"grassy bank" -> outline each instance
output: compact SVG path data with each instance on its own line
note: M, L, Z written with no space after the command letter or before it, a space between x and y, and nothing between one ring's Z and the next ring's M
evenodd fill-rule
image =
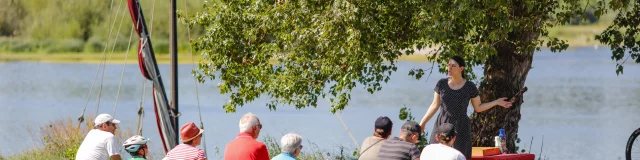
M0 38L0 62L23 61L48 62L59 63L100 63L102 59L102 53L105 43L98 39L91 39L85 42L80 40L63 40L53 41L51 40L37 41L18 39ZM595 35L600 34L612 21L615 15L610 13L603 16L597 23L581 25L571 25L559 26L549 29L549 37L554 38L558 38L562 40L566 40L570 47L588 47L601 46L600 42L594 39ZM107 54L107 59L111 58L110 63L137 63L137 58L136 49L137 41L130 42L122 38L115 42L115 48L109 47ZM162 39L154 40L154 48L156 52L156 58L159 63L165 64L170 62L170 56L168 55L169 41ZM179 63L192 63L191 56L187 54L189 51L188 43L180 43L179 50ZM427 49L422 51L418 51L413 55L399 57L400 61L426 61L424 54L429 54ZM198 54L194 54L194 62L198 62L203 58ZM127 52L128 43L132 44ZM125 60L127 53L130 56ZM113 55L109 52L114 50Z
M46 159L49 160L63 160L74 159L77 151L85 136L93 127L93 121L86 121L86 123L78 124L74 118L64 118L66 119L55 120L37 128L29 128L26 130L31 136L36 145L18 154L7 157L0 156L0 159L15 160ZM133 132L130 130L122 130L118 129L116 132L116 139L119 143L123 143L127 138L131 136ZM93 119L93 116L89 116L85 119Z
M15 52L4 50L6 51L0 51L0 62L26 61L60 63L100 63L103 58L102 52L92 52L86 53L67 51L69 52L53 53L43 52L38 50L32 51L25 51ZM591 25L569 26L556 27L549 30L549 36L561 39L566 40L570 47L588 47L601 46L600 42L594 39L594 36L600 33L606 28L606 24L595 24ZM106 58L110 64L137 63L137 54L135 48L128 52L125 52L124 50L113 53L106 52ZM193 55L193 60L187 51L179 51L179 63L184 64L188 64L193 62L197 63L202 60L202 56L198 54ZM404 61L415 61L422 62L427 61L424 55L428 53L427 51L417 51L415 55L403 56L397 60ZM157 63L166 64L170 63L170 55L165 53L156 54ZM70 48L68 47L58 47L61 48ZM127 53L129 57L127 58Z
M37 62L64 63L93 63L97 64L102 62L103 57L103 53L57 53L53 54L41 53L10 53L6 52L4 53L0 53L0 62L28 61ZM108 53L104 55L104 59L106 59L108 64L113 64L132 63L130 64L138 63L138 58L136 52L131 52L127 53L123 52L119 52L117 53ZM156 58L157 62L162 64L166 64L170 63L170 54L156 54ZM187 54L179 54L179 63L185 64L192 63L191 56ZM203 58L199 55L193 55L193 61L198 62Z
M0 62L8 62L25 61L36 62L59 63L83 63L96 64L101 63L103 57L102 53L57 53L53 54L41 53L18 53L0 52ZM107 53L105 58L109 64L121 64L125 63L132 64L138 63L137 53L133 52L128 53L120 52L118 53ZM181 64L190 64L193 62L197 63L202 60L202 56L198 55L193 55L193 61L191 56L187 54L179 54L178 62ZM426 61L426 57L423 55L412 55L408 56L399 57L399 60L406 61ZM156 59L159 64L170 64L170 54L156 54Z

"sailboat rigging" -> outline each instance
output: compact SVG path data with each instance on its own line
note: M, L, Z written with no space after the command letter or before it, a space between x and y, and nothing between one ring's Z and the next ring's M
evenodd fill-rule
M169 105L162 79L160 75L150 37L139 0L127 0L129 10L134 26L136 32L140 38L138 48L138 62L141 73L147 79L153 81L152 89L154 102L154 109L156 121L159 130L160 136L165 153L169 151L178 144L178 119L179 115L177 101L177 56L175 28L175 0L172 0L172 14L171 51L172 57L171 55L172 91L172 103Z

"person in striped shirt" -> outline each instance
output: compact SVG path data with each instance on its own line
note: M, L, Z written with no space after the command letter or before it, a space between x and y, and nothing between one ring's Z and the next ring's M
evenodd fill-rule
M181 127L180 132L180 140L184 143L179 145L178 145L168 152L166 156L163 160L205 160L207 159L203 150L195 147L201 144L201 138L204 131L196 126L193 122L189 122Z
M420 151L416 145L419 141L419 137L421 134L421 127L417 122L413 121L406 121L401 128L399 137L395 137L391 139L384 141L379 151L378 156L378 160L420 160Z

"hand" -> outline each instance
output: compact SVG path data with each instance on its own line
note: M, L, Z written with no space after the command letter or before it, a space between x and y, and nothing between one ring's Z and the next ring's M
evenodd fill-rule
M426 124L421 126L421 131L424 132L424 128Z
M512 103L505 100L508 98L502 97L504 98L500 98L494 101L496 104L505 108L510 108L512 105Z

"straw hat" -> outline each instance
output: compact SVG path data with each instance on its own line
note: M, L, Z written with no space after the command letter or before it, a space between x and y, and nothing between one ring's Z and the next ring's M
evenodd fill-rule
M193 122L189 122L181 127L180 132L180 140L183 142L188 142L194 139L203 133L204 131L196 126Z

